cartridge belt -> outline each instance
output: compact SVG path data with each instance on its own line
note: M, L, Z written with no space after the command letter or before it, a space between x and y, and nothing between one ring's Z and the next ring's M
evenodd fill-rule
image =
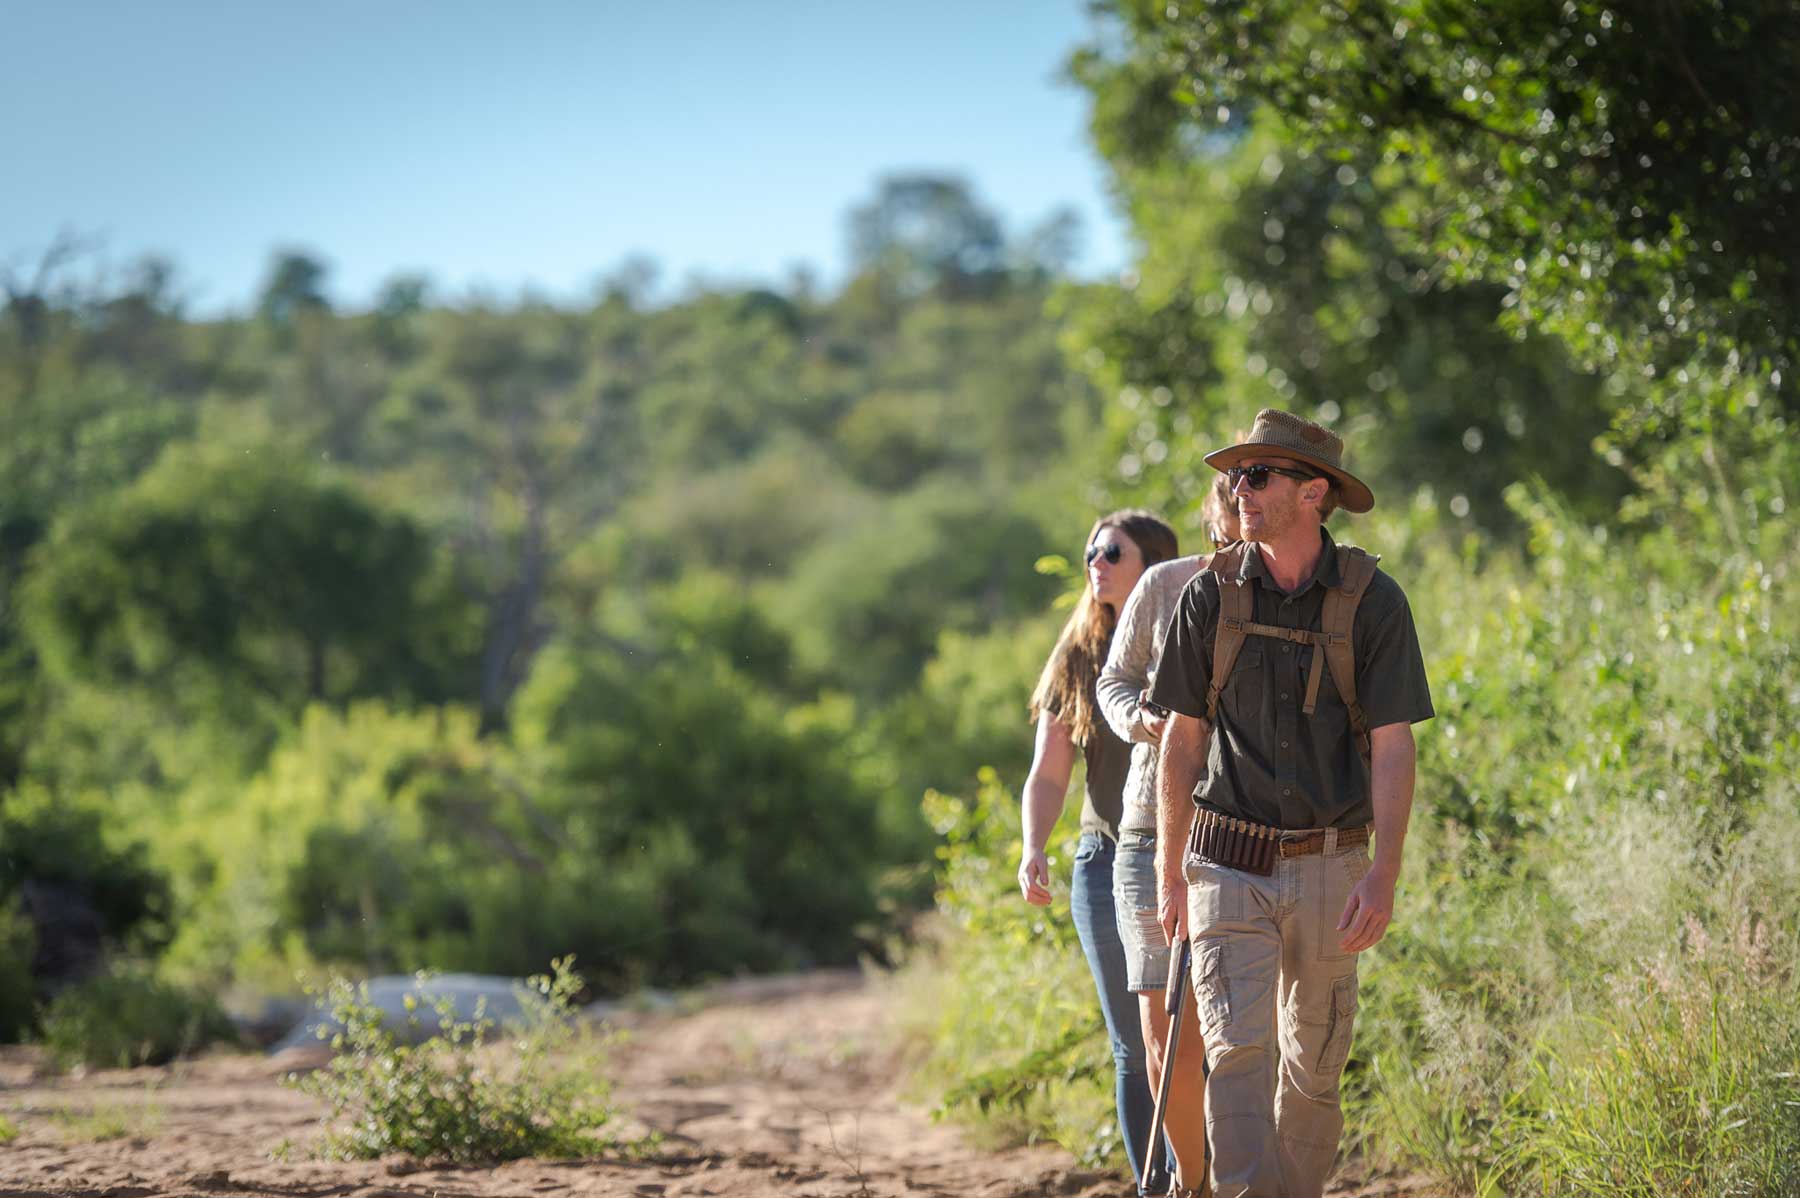
M1335 844L1338 849L1360 846L1370 841L1369 825L1334 830L1293 832L1201 809L1197 812L1189 841L1189 852L1206 862L1262 876L1271 876L1276 859L1322 853L1335 830Z

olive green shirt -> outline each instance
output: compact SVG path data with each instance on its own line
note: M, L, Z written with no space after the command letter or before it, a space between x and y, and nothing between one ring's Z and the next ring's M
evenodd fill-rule
M1352 827L1373 821L1369 771L1357 748L1346 709L1326 668L1312 717L1301 712L1314 647L1249 634L1224 689L1209 745L1207 769L1194 797L1201 808L1286 829ZM1378 570L1357 608L1352 631L1358 697L1370 728L1424 721L1434 715L1417 634L1405 595L1391 577ZM1220 605L1218 577L1203 570L1186 586L1169 626L1153 689L1153 702L1174 711L1204 720ZM1325 593L1341 581L1334 541L1321 529L1322 551L1315 573L1292 595L1275 586L1255 545L1247 547L1238 575L1252 585L1255 622L1310 631L1320 631Z

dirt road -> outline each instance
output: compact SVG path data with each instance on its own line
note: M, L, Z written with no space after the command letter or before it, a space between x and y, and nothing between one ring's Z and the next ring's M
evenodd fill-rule
M616 1057L618 1102L636 1121L663 1134L662 1150L641 1161L517 1162L493 1168L421 1166L405 1160L358 1163L270 1159L283 1140L303 1146L315 1137L318 1109L311 1099L278 1085L282 1065L259 1055L218 1056L169 1068L102 1072L75 1079L46 1077L28 1050L0 1055L0 1112L20 1128L19 1138L0 1148L0 1194L87 1198L148 1198L152 1195L279 1195L283 1198L620 1195L642 1198L904 1195L933 1196L1126 1195L1130 1188L1112 1176L1077 1169L1066 1153L1049 1148L984 1151L902 1101L883 997L877 988L851 972L818 974L721 986L700 1007L625 1018L631 1037Z

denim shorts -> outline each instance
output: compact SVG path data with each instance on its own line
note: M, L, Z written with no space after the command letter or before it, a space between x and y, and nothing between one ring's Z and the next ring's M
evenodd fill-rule
M1114 864L1113 881L1116 917L1126 959L1127 988L1134 993L1159 992L1166 988L1170 959L1169 943L1158 918L1156 838L1153 832L1121 830Z

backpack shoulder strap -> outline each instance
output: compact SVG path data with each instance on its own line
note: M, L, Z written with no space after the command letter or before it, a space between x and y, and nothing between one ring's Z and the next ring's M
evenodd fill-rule
M1337 546L1340 584L1326 593L1321 619L1324 656L1335 685L1346 707L1359 750L1366 762L1370 755L1369 731L1366 717L1357 696L1353 631L1355 613L1375 574L1379 557L1353 546Z
M1253 621L1253 599L1249 584L1239 577L1245 546L1241 541L1218 550L1207 559L1203 568L1212 570L1219 582L1220 601L1206 711L1207 723L1214 726L1223 689L1248 634L1245 627Z

